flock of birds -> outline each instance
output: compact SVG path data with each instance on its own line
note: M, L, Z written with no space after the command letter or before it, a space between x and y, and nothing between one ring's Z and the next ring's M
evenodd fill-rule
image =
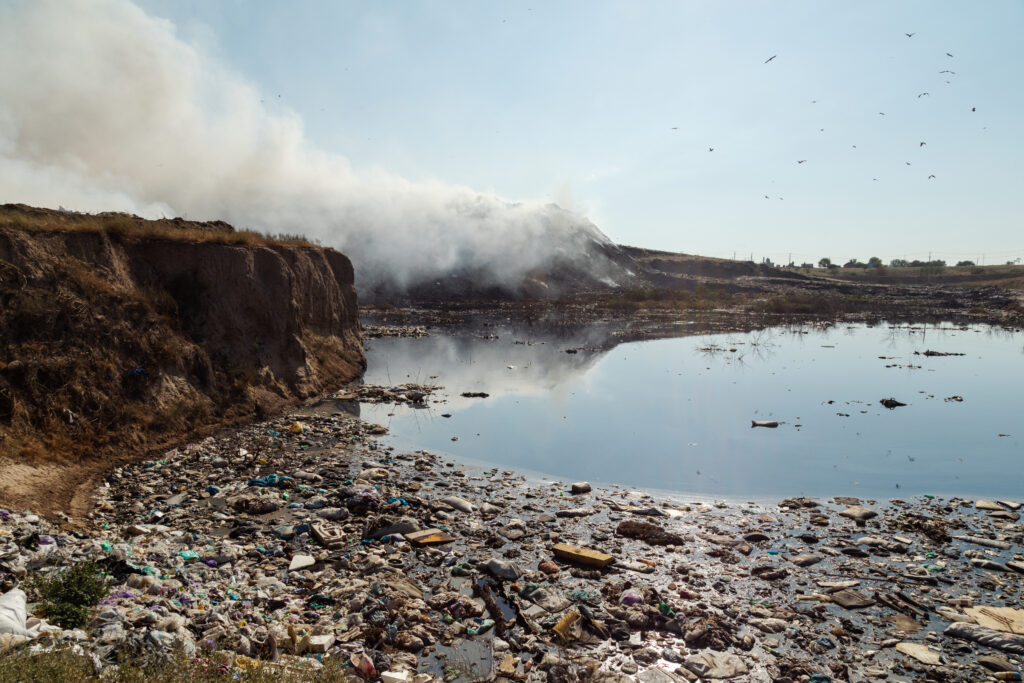
M956 72L949 69L944 69L937 72L942 75L955 76ZM917 98L930 97L930 92L924 91L917 94ZM777 58L777 53L764 60L764 64L768 64ZM908 39L913 38L917 32L903 33ZM808 160L806 159L799 159L795 161L799 165L805 164ZM919 141L919 148L923 148L927 145L927 141ZM931 180L936 178L936 174L929 174L926 179ZM949 58L954 58L953 54L945 51L945 55ZM716 147L709 147L707 152L714 152ZM887 113L879 111L878 116L885 116ZM971 112L976 112L976 107L971 106ZM905 161L906 166L912 166L911 162ZM771 197L765 194L764 199L770 199ZM872 178L873 181L877 182L879 178ZM812 100L810 103L815 104L817 100ZM853 150L857 148L857 145L852 145ZM672 130L678 130L678 127L672 127ZM824 127L818 130L824 133ZM948 85L951 81L947 80ZM782 200L781 196L777 199Z

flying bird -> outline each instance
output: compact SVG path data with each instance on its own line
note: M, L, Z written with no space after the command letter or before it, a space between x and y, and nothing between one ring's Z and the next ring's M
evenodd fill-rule
M954 56L950 53L946 52L945 54L949 57L953 58L952 57Z
M806 162L806 158L805 160L798 160L797 162L798 164L802 164Z
M916 32L914 33L905 33L905 35L909 38L913 37L916 33Z
M709 152L713 152L714 150L714 148L713 147L709 147Z
M947 70L943 70L939 72L940 74L944 73L948 73L954 75L955 75L956 72L955 71Z
M917 98L921 98L923 96L927 96L931 94L927 92L922 92L917 95Z
M919 147L922 147L926 145L926 142L922 141L920 142L919 143Z
M972 107L971 111L974 112L976 111L976 108L974 107Z
M777 55L773 55L764 62L766 64L775 59Z
M883 115L884 117L885 113L883 112L879 112L879 115Z
M905 162L906 165L909 166L912 164L909 162Z
M673 127L670 129L674 130L678 130L678 127Z
M933 179L937 176L933 175L929 175L928 178L929 179Z

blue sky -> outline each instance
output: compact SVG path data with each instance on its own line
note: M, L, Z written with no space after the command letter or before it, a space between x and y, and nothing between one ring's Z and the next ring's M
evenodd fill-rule
M137 8L171 23L176 42L123 10L118 1L47 3L36 15L32 64L61 86L86 88L89 78L109 78L109 59L121 59L127 84L154 84L132 102L129 85L114 92L134 123L177 126L180 111L194 118L210 163L217 161L217 127L233 115L219 109L238 102L239 138L260 130L349 162L358 178L405 178L421 187L463 186L513 200L547 200L583 212L616 242L710 255L815 261L825 255L840 263L851 257L974 259L992 263L1023 257L1022 215L1024 63L1018 31L1024 22L1021 2L554 2L355 2L307 0L285 3L230 0L136 0ZM34 171L64 183L50 195L64 197L84 168L108 184L135 173L144 192L123 190L156 202L172 174L128 166L125 160L70 139L85 166L54 147ZM31 157L76 109L52 107L41 93L32 106L48 106L52 129L34 128L27 98L3 131L16 164ZM59 29L47 47L44 28L63 9L80 24L90 9L110 21L74 31ZM204 103L197 72L224 74L210 80L233 91L239 80L250 85L258 100L242 92ZM159 120L145 105L164 85L174 116ZM111 52L118 22L139 41L122 58ZM73 49L66 64L44 61L70 41L94 44ZM155 131L158 158L172 153L167 132ZM32 82L26 67L8 83L12 93ZM33 192L39 183L13 168L9 176ZM107 126L116 104L103 114L98 95L94 115ZM179 209L194 189L170 190ZM148 147L145 136L135 131L129 139ZM154 44L152 59L133 59ZM159 70L160 77L147 77L147 64ZM182 89L180 108L169 99ZM90 71L86 58L104 66Z
M738 253L802 260L884 257L978 259L984 252L988 263L1024 256L1022 180L1024 140L1019 114L1024 110L1023 4L1018 2L534 2L344 2L250 3L206 0L194 2L140 2L147 11L174 20L185 40L198 41L266 92L268 105L296 110L316 144L348 157L356 168L381 167L409 178L459 183L516 199L544 197L583 210L616 242L722 256Z

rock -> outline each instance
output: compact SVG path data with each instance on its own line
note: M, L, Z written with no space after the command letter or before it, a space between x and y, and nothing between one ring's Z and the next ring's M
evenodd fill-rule
M847 609L858 609L868 607L875 604L875 600L858 591L851 589L843 589L830 596L833 602Z
M903 641L896 644L895 649L900 652L909 656L925 664L934 665L940 664L940 658L939 654L923 644Z
M752 618L747 622L752 626L765 633L779 633L785 631L789 625L785 620L774 618Z
M347 508L325 507L327 508L320 509L317 513L319 517L332 521L342 521L348 518L350 514Z
M553 562L549 560L543 560L538 565L538 570L550 575L556 574L560 571L558 565Z
M618 535L642 540L651 545L684 545L684 540L679 535L668 532L657 525L629 520L620 523L614 532Z
M573 509L568 509L558 510L555 512L555 516L561 518L579 518L589 516L596 511L592 509L582 508L575 508Z
M849 507L838 513L839 515L853 520L859 523L863 523L873 518L878 516L878 513L863 506L859 505L855 505Z
M410 683L413 679L409 671L385 671L380 674L380 679L381 683Z
M452 508L468 514L474 513L476 506L462 498L455 496L450 496L440 499L440 502Z
M995 502L1011 510L1015 511L1019 510L1022 506L1022 502L1005 500L1000 499Z
M1008 570L1004 565L985 558L971 558L970 561L972 565L976 568L992 571L1004 572Z
M1024 574L1024 562L1012 561L1008 561L1005 566L1010 569L1014 571L1019 573Z
M797 566L804 567L811 566L823 560L823 556L815 554L803 554L788 558L791 562Z
M362 537L369 539L376 539L395 534L407 535L420 530L420 526L417 520L410 517L395 518L386 516L382 516L372 522L367 524L367 528Z
M185 492L181 492L172 496L171 496L164 501L164 504L168 506L168 507L172 507L180 505L186 501L189 495Z
M1017 672L1018 668L1004 657L995 655L985 655L980 657L976 660L978 664L991 671L1000 672Z
M771 581L785 578L790 573L783 567L778 567L771 565L756 565L750 569L750 574L762 579Z
M683 664L685 668L702 678L719 679L725 679L743 675L748 672L747 666L739 656L730 653L708 652L703 652L698 654L687 657Z
M979 509L991 511L1000 511L1004 508L996 502L991 500L984 499L980 499L975 502L975 507Z
M584 494L591 492L592 488L590 483L583 481L585 482L576 482L571 485L571 494L576 495Z
M294 555L289 565L289 571L295 571L312 566L317 562L314 557L307 555Z
M484 566L490 573L499 578L510 580L517 580L522 574L521 570L512 562L495 558L491 558Z
M750 543L758 543L765 542L771 539L765 534L760 532L750 532L743 536L744 540Z

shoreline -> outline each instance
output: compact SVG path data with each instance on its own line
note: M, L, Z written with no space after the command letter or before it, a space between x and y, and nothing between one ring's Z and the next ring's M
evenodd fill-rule
M942 633L971 606L1023 606L1024 573L1005 564L1024 560L1019 513L995 502L998 511L968 507L968 500L925 498L871 505L876 516L860 524L840 514L865 503L849 498L794 499L789 510L778 505L688 505L622 486L572 496L569 484L459 465L435 454L407 453L382 447L367 422L340 414L298 417L295 413L221 433L156 460L119 468L103 485L92 519L94 529L78 537L17 513L2 524L3 538L29 566L89 556L123 572L112 596L94 615L84 640L69 630L51 636L52 644L79 642L105 662L131 646L154 658L175 645L234 671L257 666L315 669L366 656L378 671L410 671L459 681L501 676L531 680L708 680L723 673L751 681L818 680L912 680L929 671L952 681L986 679L978 657L989 651L1018 667L1020 656L981 647ZM557 541L609 553L616 561L603 571L556 559L550 549ZM405 538L413 528L443 528L451 543L416 547ZM55 541L32 551L16 542L32 531ZM946 537L966 535L1010 545L1004 550ZM477 582L487 586L493 608L471 588ZM138 620L156 605L158 618ZM277 663L267 647L276 642ZM288 432L301 419L302 431Z

